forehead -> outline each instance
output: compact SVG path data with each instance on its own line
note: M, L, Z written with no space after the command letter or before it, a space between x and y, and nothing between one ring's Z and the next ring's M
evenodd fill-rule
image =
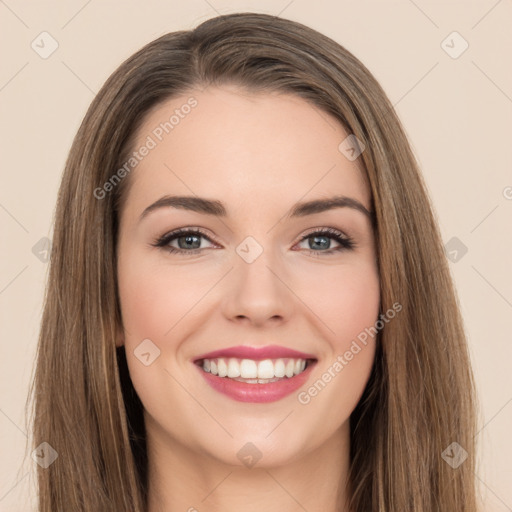
M129 176L133 181L127 200L143 208L143 203L165 193L188 194L219 198L232 207L292 204L301 199L312 199L335 193L355 197L370 209L370 194L364 178L364 173L358 161L350 161L339 149L340 144L349 135L335 118L298 96L274 92L254 93L232 86L224 86L195 90L166 101L150 111L136 134L135 151L145 145L152 147Z

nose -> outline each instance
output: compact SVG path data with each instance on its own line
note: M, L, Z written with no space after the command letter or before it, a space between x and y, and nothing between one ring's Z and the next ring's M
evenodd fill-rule
M241 258L235 259L234 267L227 277L229 283L223 306L224 315L231 321L244 322L256 326L263 326L269 323L282 323L288 321L292 315L294 295L286 283L286 277L274 260L269 259L264 251L255 261L248 263Z

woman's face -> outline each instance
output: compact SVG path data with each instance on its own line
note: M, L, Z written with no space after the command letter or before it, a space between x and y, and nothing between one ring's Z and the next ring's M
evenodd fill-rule
M374 339L362 334L377 321L379 312L379 281L371 222L364 209L370 210L370 194L353 152L341 143L349 136L335 119L295 95L252 94L232 86L194 91L168 101L151 112L140 129L135 147L138 163L127 179L133 180L121 216L118 244L118 273L123 329L116 344L124 344L131 378L144 407L147 433L160 446L177 447L227 463L240 465L246 456L261 457L260 466L286 463L323 446L340 431L347 432L349 418L368 380L375 353ZM280 348L273 352L244 353L237 349L221 358L211 354L204 370L196 363L203 355L240 346L251 349ZM346 206L295 209L297 204L337 197L350 198ZM270 375L282 377L274 383L241 382L234 377L241 371L250 379ZM314 359L298 376L286 377L304 366L292 350ZM160 198L177 196L189 198L166 203ZM232 376L212 375L215 368ZM186 232L165 238L178 228Z

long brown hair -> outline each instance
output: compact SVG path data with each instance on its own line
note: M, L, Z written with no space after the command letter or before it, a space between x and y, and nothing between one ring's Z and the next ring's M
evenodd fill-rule
M33 449L46 441L59 455L48 468L38 467L39 511L146 511L147 501L147 462L142 405L132 385L127 368L124 347L115 349L115 336L122 324L116 278L116 246L120 208L131 180L128 175L98 199L98 193L130 156L136 133L147 113L164 101L195 88L232 83L253 91L279 91L299 96L338 119L344 129L366 145L361 160L370 187L376 223L375 233L383 312L399 301L403 310L379 332L374 366L363 396L351 416L350 503L352 511L476 512L475 468L476 396L464 329L440 234L423 179L401 124L382 88L359 60L335 41L299 23L265 14L239 13L208 19L193 30L170 33L154 40L125 61L108 79L91 104L75 138L66 163L55 212L53 243L32 391L34 398ZM458 454L467 452L467 459L455 468L443 454L453 442Z

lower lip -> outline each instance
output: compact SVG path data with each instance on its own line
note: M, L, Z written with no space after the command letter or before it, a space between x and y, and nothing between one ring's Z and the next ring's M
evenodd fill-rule
M237 401L257 403L267 403L277 401L291 394L305 384L316 362L309 362L307 368L301 373L291 378L283 378L282 380L265 384L251 384L238 381L225 377L219 377L203 370L199 365L195 365L201 373L208 384L217 391Z

